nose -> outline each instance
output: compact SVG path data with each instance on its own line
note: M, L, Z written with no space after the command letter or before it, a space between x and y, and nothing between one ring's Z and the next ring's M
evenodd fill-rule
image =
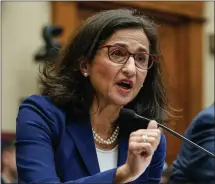
M130 56L126 63L124 65L122 69L122 71L126 76L131 77L136 74L136 67L134 58L131 56Z

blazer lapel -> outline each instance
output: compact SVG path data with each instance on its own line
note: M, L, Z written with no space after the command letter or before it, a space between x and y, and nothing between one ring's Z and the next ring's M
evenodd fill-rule
M99 172L100 172L100 170L98 162L96 150L94 142L93 135L91 129L91 124L89 120L85 122L70 122L70 124L68 126L68 130L74 141L81 156L90 175L93 175Z
M120 131L119 136L119 148L118 157L118 161L117 165L118 167L122 165L126 162L127 157L128 145L128 139L123 132L124 131Z

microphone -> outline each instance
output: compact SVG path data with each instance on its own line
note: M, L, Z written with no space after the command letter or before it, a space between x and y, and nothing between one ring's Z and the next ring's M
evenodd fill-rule
M161 127L177 137L182 140L199 149L208 155L214 158L215 158L215 155L202 147L196 144L190 140L176 132L164 125L159 123L157 123L159 128L160 127ZM124 116L125 119L138 118L144 120L151 121L151 120L145 117L139 115L134 112L133 110L124 108L120 110L120 116Z

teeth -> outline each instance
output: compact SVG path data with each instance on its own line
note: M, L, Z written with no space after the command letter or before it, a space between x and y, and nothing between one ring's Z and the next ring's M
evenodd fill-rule
M121 83L129 84L130 86L130 83L125 81L121 81Z

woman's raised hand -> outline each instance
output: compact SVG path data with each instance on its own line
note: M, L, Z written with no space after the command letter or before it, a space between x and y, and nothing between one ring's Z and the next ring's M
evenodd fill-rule
M158 129L157 122L153 120L149 122L147 129L140 129L130 134L128 151L126 163L122 166L117 169L115 181L117 183L125 183L133 181L139 177L146 169L149 165L152 159L152 157L160 142L161 134L161 130Z

